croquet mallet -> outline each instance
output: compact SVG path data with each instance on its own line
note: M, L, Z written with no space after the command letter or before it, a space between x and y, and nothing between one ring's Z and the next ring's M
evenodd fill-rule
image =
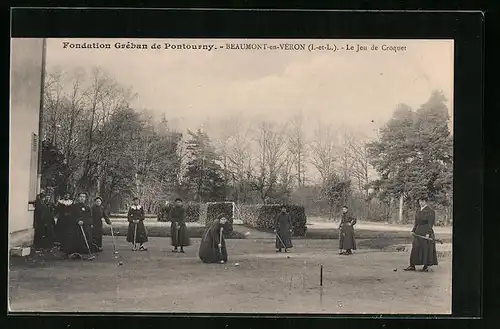
M112 239L113 249L113 253L114 255L118 254L118 251L116 251L116 245L115 241L114 230L112 224L110 224L111 233Z
M133 245L133 249L134 251L137 250L136 244L137 228L137 224L139 223L134 223L134 234Z
M88 241L83 228L83 225L80 225L80 227L82 234L84 238L85 243L89 253L89 259L87 260L91 260L95 259L95 257L91 252L90 247L88 243Z
M428 237L416 234L417 233L412 232L412 235L426 240L434 242L438 242L439 244L443 244L443 241L439 239L433 238Z

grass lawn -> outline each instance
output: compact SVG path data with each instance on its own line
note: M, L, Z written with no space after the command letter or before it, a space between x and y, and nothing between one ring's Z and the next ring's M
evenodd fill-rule
M187 248L185 254L171 254L170 238L150 238L147 252L132 252L124 237L116 237L122 266L112 256L111 237L105 236L104 241L105 250L93 262L62 260L50 255L11 259L9 275L9 298L11 311L100 312L202 312L245 313L249 312L268 313L364 313L449 314L451 310L451 256L440 257L440 265L428 273L401 271L408 264L409 252L390 252L372 249L370 245L359 241L360 248L351 256L338 256L337 240L307 239L295 240L293 252L288 254L275 252L273 239L228 239L229 264L202 264L197 255L200 239L192 239L193 245ZM324 265L323 288L319 286L320 263Z

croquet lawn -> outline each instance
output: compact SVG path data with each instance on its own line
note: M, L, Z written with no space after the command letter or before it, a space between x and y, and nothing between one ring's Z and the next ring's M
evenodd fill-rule
M451 255L439 257L440 264L429 273L401 271L408 264L409 252L393 252L360 248L351 256L338 256L337 240L294 240L295 246L291 253L275 253L273 239L235 239L226 241L230 258L227 264L202 264L197 255L200 239L192 239L192 246L188 247L185 254L172 253L169 238L151 238L146 252L131 251L124 237L117 237L118 260L113 257L111 238L106 236L104 240L105 250L93 261L63 260L50 255L11 259L9 275L9 290L10 312L108 312L253 313L364 313L445 314L451 313ZM323 265L323 287L320 286L320 265Z

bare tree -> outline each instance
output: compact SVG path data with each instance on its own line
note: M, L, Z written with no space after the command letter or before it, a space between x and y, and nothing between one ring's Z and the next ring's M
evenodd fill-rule
M295 166L295 171L299 188L304 186L306 179L305 175L306 171L306 156L307 158L306 149L306 138L303 127L303 118L302 114L298 114L294 116L290 122L289 133L289 146L290 152L293 157L293 162Z
M286 137L284 133L284 128L268 122L262 122L258 128L258 134L257 141L259 152L259 171L255 178L253 185L254 189L258 192L261 199L264 203L269 198L271 193L275 190L278 180L279 174L285 162L284 156L287 151Z
M75 70L72 76L72 84L71 89L69 93L69 110L67 114L70 117L68 118L69 124L67 130L66 142L63 150L66 159L70 161L74 158L74 148L75 126L84 108L84 96L82 90L82 84L85 78L84 73L80 70Z
M321 176L322 184L324 186L326 181L331 177L335 170L339 149L336 133L332 127L319 123L317 128L314 133L314 138L310 145L311 155L311 162Z
M238 120L234 126L236 132L233 134L228 142L227 156L228 162L227 170L232 179L235 189L237 200L246 200L248 196L248 190L249 176L252 172L253 158L250 131L249 127L246 127L242 121Z
M368 185L369 181L370 169L369 157L366 137L358 135L358 136L351 135L347 142L348 146L351 168L351 174L356 180L358 184L358 188L365 198L368 198L369 189Z
M294 182L294 177L293 173L294 167L297 168L295 165L298 160L295 153L289 151L285 153L279 176L279 183L281 188L283 192L289 192L293 188ZM296 177L298 181L298 176L296 176Z
M53 143L57 143L57 138L58 122L60 122L60 117L64 112L63 106L64 104L64 95L65 73L59 68L57 68L52 71L48 72L45 79L44 96L44 112L43 110L44 118L43 117L44 123L42 135L44 139L50 139Z
M227 198L228 190L228 185L232 177L234 182L234 176L232 173L233 165L231 159L231 150L234 146L234 142L235 138L241 138L240 131L244 125L239 115L234 115L232 116L223 118L216 121L207 121L204 126L206 127L214 145L220 160L219 161L223 171L225 186L224 193Z
M353 139L352 131L345 127L343 127L340 132L340 148L339 161L341 176L344 181L351 179L352 176L353 166L350 147Z

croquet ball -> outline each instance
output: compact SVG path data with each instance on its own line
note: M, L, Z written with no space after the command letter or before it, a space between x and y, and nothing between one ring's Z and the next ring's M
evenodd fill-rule
M123 262L121 261L117 264L120 266L124 265L123 264Z
M290 258L290 256L287 256L287 258Z
M235 263L234 266L239 266L239 263Z
M397 270L397 268L393 269L394 272L398 271Z

